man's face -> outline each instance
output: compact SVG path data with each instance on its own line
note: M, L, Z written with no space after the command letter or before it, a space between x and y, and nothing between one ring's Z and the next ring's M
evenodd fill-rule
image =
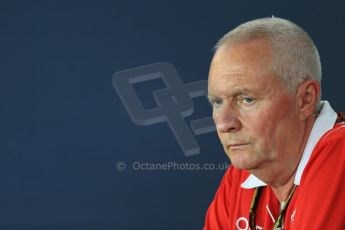
M299 150L303 137L303 128L298 115L295 96L287 92L282 82L278 77L273 75L270 70L272 61L270 47L268 44L262 41L242 43L231 45L228 47L220 47L212 61L209 76L209 98L213 106L213 117L217 128L217 132L226 153L235 167L250 170L261 169L269 167L272 163L283 162L287 164L291 163L291 158L296 156Z

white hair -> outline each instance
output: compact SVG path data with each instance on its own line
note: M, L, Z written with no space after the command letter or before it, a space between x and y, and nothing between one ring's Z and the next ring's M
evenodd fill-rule
M276 75L282 79L288 91L292 93L296 91L300 83L308 79L312 79L321 83L321 65L318 51L313 41L310 37L301 27L290 21L279 18L274 17L270 18L263 18L250 21L240 25L223 36L218 42L215 47L216 52L221 47L235 43L250 42L256 39L263 39L268 41L272 49L272 57L273 65L271 71Z

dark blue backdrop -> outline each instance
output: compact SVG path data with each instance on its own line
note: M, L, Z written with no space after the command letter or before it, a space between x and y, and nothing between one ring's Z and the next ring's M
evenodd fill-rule
M220 36L240 23L254 18L274 15L292 20L306 29L312 36L320 51L323 67L323 98L329 100L337 111L345 111L345 103L343 99L345 55L345 8L341 1L264 1L139 1L9 1L0 3L0 97L1 103L0 148L0 229L201 229L207 207L212 199L224 170L204 171L191 170L159 171L138 171L131 168L134 161L162 163L171 161L181 163L222 163L227 160L214 132L195 137L200 147L200 154L186 158L166 123L144 126L139 126L133 123L112 85L112 74L121 70L164 61L173 64L184 82L192 82L206 79L212 54L211 49ZM154 106L152 91L162 87L161 81L153 81L138 86L141 98L147 106ZM195 112L186 121L211 115L205 98L197 98L195 102ZM122 171L116 169L118 162L124 162L127 168Z

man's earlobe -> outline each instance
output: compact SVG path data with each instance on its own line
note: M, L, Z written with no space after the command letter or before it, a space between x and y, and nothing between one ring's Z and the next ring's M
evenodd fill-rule
M300 85L297 91L298 102L300 115L300 120L304 120L308 118L313 115L317 106L318 101L320 93L320 83L314 80L307 80L300 84Z

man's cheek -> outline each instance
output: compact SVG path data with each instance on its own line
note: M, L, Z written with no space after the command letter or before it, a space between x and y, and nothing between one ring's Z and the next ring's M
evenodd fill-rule
M223 146L225 146L225 142L226 144L225 140L224 135L218 135L220 141Z

